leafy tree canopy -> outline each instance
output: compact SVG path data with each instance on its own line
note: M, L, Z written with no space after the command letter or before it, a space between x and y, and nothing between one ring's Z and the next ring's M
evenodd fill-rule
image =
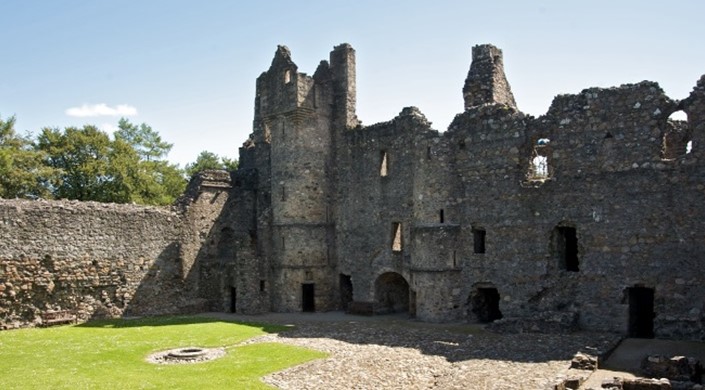
M131 123L125 118L121 118L118 123L118 130L114 133L115 139L122 139L133 147L137 152L142 160L156 160L165 158L172 148L173 144L168 143L162 140L158 132L154 131L151 127L144 123L137 125Z
M31 139L27 136L23 137L16 134L15 129L15 116L9 117L4 121L0 115L0 198L13 198L17 197L32 198L49 196L49 192L45 184L53 179L54 173L53 169L43 164L43 154L33 149Z
M58 128L43 128L34 140L29 136L22 137L15 133L15 116L4 120L0 116L0 198L28 197L61 198L89 201L162 205L171 204L184 191L186 184L185 174L191 176L205 169L236 170L238 165L237 160L219 156L203 150L194 163L188 164L184 170L177 165L169 163L166 158L173 145L163 140L157 131L145 123L137 125L124 118L120 119L113 137L93 126Z
M214 153L207 151L202 151L198 156L195 162L186 165L185 169L187 176L191 177L196 174L205 170L225 170L232 171L237 169L238 165L238 161L235 159L230 159L226 157L221 157Z
M58 179L52 187L54 197L61 198L107 202L164 205L172 203L184 190L186 182L183 177L183 172L178 166L161 159L168 153L171 145L162 141L160 136L147 125L135 126L125 120L120 120L121 128L112 139L94 126L87 125L82 128L69 127L63 130L44 128L37 139L36 148L46 154L46 164L59 172Z

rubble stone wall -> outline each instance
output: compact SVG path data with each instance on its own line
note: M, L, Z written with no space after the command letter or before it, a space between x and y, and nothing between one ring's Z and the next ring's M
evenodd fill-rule
M181 224L180 216L169 209L123 205L57 201L0 200L0 315L0 327L9 328L40 323L43 312L68 310L80 320L126 314L148 314L171 313L184 309L189 303L181 276L178 241Z

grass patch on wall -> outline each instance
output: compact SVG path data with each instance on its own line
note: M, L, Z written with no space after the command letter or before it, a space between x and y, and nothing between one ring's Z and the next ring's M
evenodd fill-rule
M0 332L0 389L101 389L105 388L142 389L220 389L224 388L269 389L260 379L264 375L311 360L324 357L324 353L277 343L262 343L240 346L234 345L252 337L286 329L280 326L242 324L204 317L158 317L133 320L115 320L41 329L23 329ZM147 362L145 357L154 352L190 346L207 347L226 347L227 355L215 360L194 364L158 365Z

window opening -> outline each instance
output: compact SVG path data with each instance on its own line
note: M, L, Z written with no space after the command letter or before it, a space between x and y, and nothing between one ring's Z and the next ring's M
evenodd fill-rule
M445 218L444 217L444 209L440 209L439 217L440 221L440 223L444 223Z
M259 286L260 292L265 292L266 290L266 284L265 280L260 280L260 282Z
M576 230L574 227L562 226L556 227L556 244L555 242L560 267L566 271L579 272L578 243Z
M551 174L550 170L548 157L550 153L550 139L546 138L539 138L534 146L531 158L529 162L529 170L527 174L527 180L534 182L542 182L550 179Z
M381 154L380 175L382 177L387 177L388 175L388 155L386 151L382 151Z
M669 160L691 153L692 149L692 133L688 125L687 114L682 109L671 114L668 118L665 125L665 129L662 142L662 159Z
M394 222L392 225L392 252L402 252L402 225L398 222Z
M284 82L285 84L289 84L291 81L291 72L290 70L286 70L284 73Z
M473 234L474 253L479 254L484 254L486 249L485 244L486 234L486 230L481 228L475 228L472 230Z

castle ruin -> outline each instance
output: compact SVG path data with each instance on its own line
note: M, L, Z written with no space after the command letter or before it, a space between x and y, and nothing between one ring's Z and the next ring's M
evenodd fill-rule
M45 311L68 310L84 320L94 317L216 311L247 313L344 310L359 314L408 313L423 321L479 321L524 331L580 329L614 332L637 337L705 339L705 149L705 75L686 99L679 101L667 97L657 83L647 81L613 88L591 88L574 95L557 96L546 114L536 118L518 110L503 68L502 50L487 44L473 47L472 63L462 90L465 107L443 134L435 130L416 107L408 107L388 122L362 127L356 116L355 50L348 44L336 46L311 76L299 71L287 47L279 46L269 69L257 79L253 133L240 150L240 166L236 172L205 172L195 177L176 206L171 209L62 201L0 200L0 325L6 328L40 324ZM672 121L669 115L684 110L687 121Z

